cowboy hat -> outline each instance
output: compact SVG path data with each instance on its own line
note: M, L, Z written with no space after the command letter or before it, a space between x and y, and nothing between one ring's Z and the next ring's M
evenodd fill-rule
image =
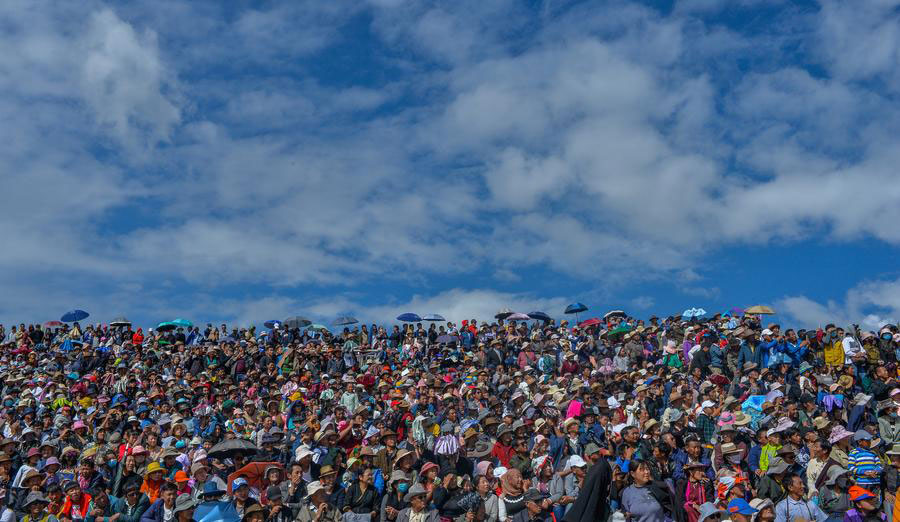
M421 484L417 483L412 486L404 496L403 501L408 503L412 501L412 499L418 496L424 495L428 494L424 488Z

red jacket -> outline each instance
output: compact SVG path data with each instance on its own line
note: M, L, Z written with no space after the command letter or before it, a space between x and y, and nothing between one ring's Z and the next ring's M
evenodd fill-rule
M499 460L500 464L504 467L509 467L509 463L511 458L516 455L515 449L511 446L504 446L498 439L495 443L491 452L491 455Z

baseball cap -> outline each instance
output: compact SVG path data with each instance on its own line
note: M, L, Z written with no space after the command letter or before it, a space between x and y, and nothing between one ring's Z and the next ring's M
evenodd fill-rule
M853 438L854 441L865 440L870 440L874 437L867 431L862 428L854 433Z
M242 477L240 477L235 479L232 483L232 491L238 490L240 488L244 486L249 486L249 485L246 479Z
M855 502L868 499L875 498L875 495L870 491L859 486L853 486L848 489L849 496L851 501Z
M701 406L703 409L708 408L713 408L717 405L713 402L708 400L702 403Z
M746 500L740 498L736 498L729 502L728 507L728 512L733 514L752 515L759 512L751 506Z

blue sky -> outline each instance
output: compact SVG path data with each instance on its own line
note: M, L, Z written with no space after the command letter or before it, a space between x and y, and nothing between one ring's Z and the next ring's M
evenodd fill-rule
M598 312L620 307L643 317L697 307L712 311L759 303L774 305L782 322L809 327L830 320L876 325L900 317L900 103L900 1L693 0L640 2L335 0L328 2L199 2L183 0L59 3L12 0L1 3L0 128L4 210L0 217L4 253L0 258L0 322L45 321L77 306L101 322L121 313L144 325L177 317L248 324L300 313L325 322L348 312L364 320L387 320L404 311L485 318L502 306L559 314L568 302L583 301Z

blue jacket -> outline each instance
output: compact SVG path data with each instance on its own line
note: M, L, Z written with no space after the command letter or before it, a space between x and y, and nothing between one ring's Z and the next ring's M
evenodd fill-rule
M717 344L713 344L710 348L711 366L720 369L724 368L725 355L721 347Z
M686 477L683 469L689 459L688 455L684 450L678 449L673 457L675 464L673 472L673 479L677 481ZM707 456L701 455L700 462L706 466L706 475L711 480L715 480L715 474L710 460Z
M140 522L163 522L164 516L164 501L161 499L159 499L153 503L148 510L144 512Z
M741 343L737 362L739 370L743 371L743 365L748 362L756 363L760 370L764 367L763 363L762 352L759 348L754 348L750 342L742 341Z

